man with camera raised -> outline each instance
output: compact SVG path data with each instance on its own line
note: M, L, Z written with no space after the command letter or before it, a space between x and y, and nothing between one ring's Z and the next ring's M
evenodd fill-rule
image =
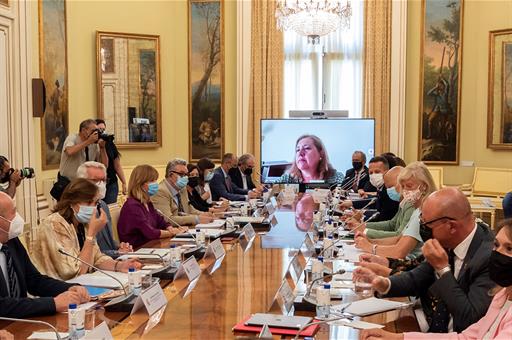
M20 185L22 180L26 178L31 178L35 177L34 169L28 167L17 170L12 168L7 158L3 156L0 156L0 191L4 192L12 198L14 198L16 192L16 188Z
M94 119L88 119L80 123L78 134L70 134L66 139L63 146L57 181L50 192L53 197L58 201L67 184L76 177L77 170L79 166L87 161L97 161L102 163L108 167L108 157L105 148L105 141L100 138L100 132Z

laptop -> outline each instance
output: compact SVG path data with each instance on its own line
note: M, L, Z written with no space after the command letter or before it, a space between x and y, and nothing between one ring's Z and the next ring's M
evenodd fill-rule
M245 323L246 325L251 326L262 326L266 325L269 327L279 328L294 329L300 329L312 321L312 317L278 315L274 314L255 313Z

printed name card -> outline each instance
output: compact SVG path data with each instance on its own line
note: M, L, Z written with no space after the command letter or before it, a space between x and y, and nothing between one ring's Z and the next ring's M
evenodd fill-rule
M276 217L277 216L273 215L271 220L270 223L273 228L275 225L277 225L278 222Z
M174 279L173 284L180 293L183 298L190 294L193 289L197 283L199 279L201 273L201 269L194 256L191 256L180 265L175 275Z
M144 306L147 312L151 316L159 310L167 305L168 301L159 283L155 283L147 289L141 292L135 303L131 313L132 314L134 313L143 306Z
M286 280L283 280L283 281L277 293L277 300L282 302L282 306L287 313L290 312L294 302L295 296L289 284Z
M310 233L306 233L305 240L304 239L304 244L308 252L315 253L315 247L314 243L311 238L309 234Z
M102 323L93 329L89 332L86 332L86 334L84 338L86 340L112 340L114 339L108 326L106 322L102 322Z
M265 208L269 215L272 215L275 211L276 210L272 203L270 202L265 205Z
M204 258L205 263L208 267L208 271L211 276L221 265L226 253L224 248L219 238L212 242L211 242L206 251Z
M251 223L247 223L244 227L243 226L242 233L243 231L248 238L250 242L251 241L256 237L256 233Z
M183 262L181 266L185 273L190 282L191 281L198 277L200 275L201 271L200 267L194 256L190 256L187 260ZM179 268L178 271L179 273Z

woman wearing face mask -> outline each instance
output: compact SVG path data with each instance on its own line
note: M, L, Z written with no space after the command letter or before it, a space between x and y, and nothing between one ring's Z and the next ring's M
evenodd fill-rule
M211 204L204 200L199 193L200 189L200 174L197 166L191 164L187 164L187 168L189 173L189 180L187 186L187 190L190 204L196 209L204 212L219 213L225 211L227 208L227 206L217 206L213 203ZM213 174L212 172L209 173Z
M128 198L121 210L118 225L118 232L120 241L130 243L135 247L139 247L151 240L162 238L168 238L173 237L177 234L187 231L188 227L175 228L156 210L150 200L150 197L156 194L159 188L158 181L158 173L156 169L149 165L140 165L135 167L131 174L128 186Z
M106 225L106 215L102 208L98 217L97 205L99 197L97 186L88 180L77 177L65 189L60 200L55 207L52 214L42 220L38 233L37 241L34 245L34 253L33 260L40 271L51 277L64 280L68 280L82 274L87 273L91 269L86 265L81 263L70 257L60 253L59 248L70 254L96 266L102 270L127 272L130 267L140 268L141 264L135 260L123 261L116 261L101 252L96 242L96 234Z
M494 249L489 260L489 277L498 285L491 293L494 297L485 316L476 323L468 327L461 333L450 333L441 335L432 333L405 333L397 334L377 329L362 331L360 338L363 339L431 339L437 336L445 339L512 339L512 219L508 219L499 224L500 229L496 236Z
M343 183L344 176L341 172L337 172L330 163L327 151L321 139L314 135L302 135L297 139L295 147L295 157L292 166L286 173L282 175L278 182L281 183L306 183L317 180L325 180L326 183Z
M209 186L209 181L213 178L215 165L209 158L202 158L197 162L198 178L198 185L196 189L200 195L201 199L205 201L209 204L212 204L211 193Z
M414 258L421 255L421 247L423 242L420 233L419 217L421 212L420 208L424 199L429 195L436 190L435 184L427 167L421 162L413 162L403 169L398 177L398 182L400 189L400 193L403 198L400 204L401 209L410 204L414 209L403 230L399 230L399 235L395 237L390 237L372 240L368 239L366 234L357 231L355 239L356 246L364 251L377 255L393 258ZM394 194L392 190L387 192L391 198Z

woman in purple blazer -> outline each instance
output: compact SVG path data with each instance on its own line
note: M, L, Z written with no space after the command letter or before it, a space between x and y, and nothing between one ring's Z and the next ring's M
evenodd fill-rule
M138 248L151 240L162 238L169 238L173 237L177 234L185 232L189 229L185 227L178 228L172 227L170 223L154 208L150 200L150 196L154 195L158 190L158 173L156 169L149 165L138 165L133 171L130 177L128 188L128 198L121 210L117 228L120 241L129 243Z

